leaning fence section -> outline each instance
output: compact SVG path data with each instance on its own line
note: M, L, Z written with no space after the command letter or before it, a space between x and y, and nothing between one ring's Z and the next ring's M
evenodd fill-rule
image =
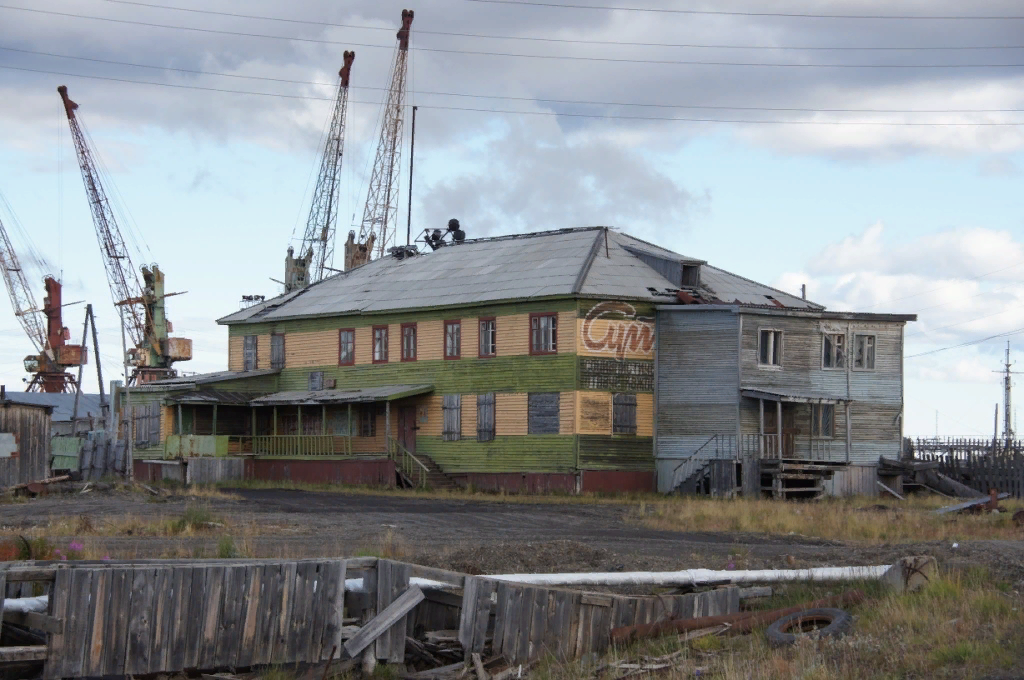
M941 473L982 493L987 493L992 489L1008 493L1017 498L1024 498L1024 451L1019 447L995 448L989 439L990 450L973 449L966 445L945 450L922 451L917 449L914 456L919 460L937 462Z

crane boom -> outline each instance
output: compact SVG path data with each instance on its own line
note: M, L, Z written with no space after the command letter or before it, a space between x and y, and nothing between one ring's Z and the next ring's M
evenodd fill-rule
M380 135L359 235L359 243L365 245L367 257L384 255L390 247L395 245L399 190L401 144L406 85L407 61L410 32L414 14L413 10L402 10L402 27L397 34L398 43L393 62L391 78L381 124Z
M69 123L84 184L89 201L95 228L114 304L124 306L127 333L136 347L145 341L145 310L130 301L139 299L143 290L109 201L100 180L92 152L87 142L75 113L79 106L68 97L67 86L58 87Z
M319 172L312 199L306 227L298 258L293 258L291 251L286 260L285 293L322 280L332 268L340 186L340 174L343 158L351 67L355 56L354 51L345 51L343 55L343 65L339 72L339 85L322 153Z
M15 315L37 351L41 353L46 346L47 336L43 316L30 289L26 276L2 221L0 219L0 266Z

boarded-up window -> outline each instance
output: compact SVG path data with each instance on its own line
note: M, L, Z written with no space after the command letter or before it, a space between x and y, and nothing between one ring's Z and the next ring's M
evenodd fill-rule
M443 418L442 439L445 441L458 441L461 437L461 395L455 394L453 395L444 395L442 403Z
M495 438L495 393L477 395L477 439L482 442L491 441Z
M272 369L283 369L285 365L285 334L276 333L271 335L271 356L270 360Z
M553 353L557 351L557 314L535 314L530 317L531 325L531 354L540 354Z
M376 408L372 405L365 405L360 409L359 422L359 436L364 437L376 437Z
M875 341L876 339L874 335L863 335L859 334L855 336L855 352L853 368L859 370L874 370L875 366Z
M636 434L637 427L636 408L636 394L613 394L613 433L622 434Z
M324 371L313 371L309 373L308 380L308 390L313 391L324 390Z
M822 368L845 368L846 360L845 341L847 337L843 334L823 334L823 347Z
M136 447L148 448L158 446L160 442L160 405L155 403L146 405L133 406L131 413L134 432L134 443Z
M386 363L388 360L388 326L377 326L373 328L373 363Z
M496 355L496 319L492 318L488 319L480 319L479 324L479 357L491 357Z
M556 393L528 393L528 434L559 434L559 416L560 394Z
M246 335L243 341L243 371L252 371L258 369L257 356L257 348L258 336L254 335Z
M461 321L446 321L444 324L444 334L445 350L444 357L447 359L459 359L461 356Z
M812 437L830 438L834 437L835 421L834 404L814 404L812 407Z
M610 435L612 430L611 413L611 394L604 392L580 392L579 397L579 434L595 434Z
M354 348L355 332L353 329L343 329L339 331L339 365L353 365L355 360Z

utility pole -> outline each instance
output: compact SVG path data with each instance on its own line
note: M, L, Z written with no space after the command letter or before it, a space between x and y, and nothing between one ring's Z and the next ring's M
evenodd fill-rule
M106 403L98 342L98 337L95 319L91 304L87 304L86 310L91 324L93 347L97 375L100 400L101 415L103 416L105 425L109 427L110 421L110 417L108 404Z

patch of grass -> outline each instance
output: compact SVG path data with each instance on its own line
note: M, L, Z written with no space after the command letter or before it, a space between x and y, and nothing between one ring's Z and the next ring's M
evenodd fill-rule
M400 534L392 528L388 529L367 542L357 551L355 556L362 557L375 557L387 559L403 559L409 556L410 552L405 541Z
M219 539L217 549L217 557L223 559L227 559L239 557L239 552L233 539L229 536L224 536Z

